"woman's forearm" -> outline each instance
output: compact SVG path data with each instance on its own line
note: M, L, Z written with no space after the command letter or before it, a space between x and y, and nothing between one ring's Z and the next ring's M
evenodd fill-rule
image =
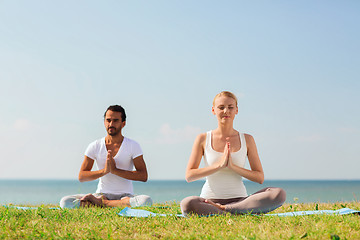
M187 182L190 182L203 178L216 172L221 168L220 166L212 165L207 167L194 169L187 169L185 178Z
M233 164L230 164L232 165L228 167L238 174L247 179L251 181L256 182L260 184L262 184L264 180L264 174L262 171L250 170L243 168Z

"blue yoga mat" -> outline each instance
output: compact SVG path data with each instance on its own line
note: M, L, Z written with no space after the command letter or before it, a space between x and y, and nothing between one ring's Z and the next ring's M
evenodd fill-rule
M136 209L132 209L128 207L125 207L123 210L118 213L118 215L128 217L144 217L161 216L171 216L184 217L184 215L180 214L175 215L171 214L164 214L154 213L146 210Z
M281 213L266 214L264 215L271 216L300 216L307 215L326 214L335 214L339 215L354 214L360 214L360 211L355 210L347 208L341 208L343 209L333 210L324 210L306 211L300 211Z
M360 215L360 211L347 208L341 208L343 209L333 210L324 210L304 211L300 211L281 213L277 213L263 214L266 216L281 216L279 217L294 216L314 215L321 214L334 214L339 215L356 214ZM126 206L123 210L118 213L118 215L128 217L142 217L163 216L171 216L184 217L184 215L180 214L172 215L174 214L164 214L154 213L150 211L139 209L132 209ZM5 207L18 208L16 209L26 210L37 209L40 207L32 207L12 206L3 206ZM48 209L61 209L56 207L52 207Z
M335 210L327 210L305 211L300 211L281 213L265 214L265 216L279 216L283 217L288 216L301 216L306 215L327 214L335 214L339 215L352 214L360 214L360 211L355 210L347 208L341 208L343 209ZM164 216L172 216L174 215L164 214L160 214L154 213L146 210L136 209L132 209L127 207L122 210L122 211L118 213L118 215L128 217L143 217ZM177 217L184 217L184 215L178 213Z
M10 208L14 208L24 210L28 210L37 209L40 207L30 207L18 206L4 205L4 207ZM52 208L47 208L50 209L61 209L57 207L50 207Z

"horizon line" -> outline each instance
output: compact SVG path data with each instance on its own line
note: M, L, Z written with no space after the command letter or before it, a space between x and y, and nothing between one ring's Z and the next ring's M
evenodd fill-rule
M16 181L17 180L26 181L30 180L39 181L78 181L78 179L76 178L0 178L0 181L4 180L7 181L12 180ZM264 182L269 181L360 181L360 178L344 179L345 178L339 179L331 179L326 178L322 179L265 179ZM184 179L148 179L148 181L187 181ZM247 179L243 179L243 181L249 182L253 182L252 181ZM193 182L200 181L205 181L205 179L200 179ZM89 182L94 182L97 180L92 180L94 181L86 181ZM134 181L132 182L136 182L138 181Z

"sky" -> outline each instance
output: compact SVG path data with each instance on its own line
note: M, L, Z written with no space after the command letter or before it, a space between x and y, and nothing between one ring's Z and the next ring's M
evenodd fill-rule
M200 133L217 128L217 122L211 111L213 96L226 89L238 95L239 111L234 123L234 129L254 136L267 180L297 179L359 179L360 159L360 78L360 1L276 1L191 1L187 0L125 1L50 1L0 0L0 179L76 179L88 144L107 135L103 123L103 115L108 105L121 104L127 111L127 124L123 130L124 135L139 142L143 150L150 180L183 179L194 139Z

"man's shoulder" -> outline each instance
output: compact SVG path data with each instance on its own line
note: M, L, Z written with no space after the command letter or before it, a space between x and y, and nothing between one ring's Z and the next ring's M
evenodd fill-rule
M106 137L102 137L102 138L95 140L88 145L90 146L94 146L92 147L99 146L103 143L105 142L104 139Z
M124 139L128 144L135 145L139 145L140 147L140 144L136 141L130 138L126 137L124 137Z
M102 138L94 141L89 144L85 151L85 155L89 157L94 159L95 155L99 152L102 147L102 144L105 143L104 138Z
M132 139L124 137L124 141L126 141L125 146L125 147L127 150L128 151L132 154L134 158L140 155L142 155L142 149L139 143L136 141Z

